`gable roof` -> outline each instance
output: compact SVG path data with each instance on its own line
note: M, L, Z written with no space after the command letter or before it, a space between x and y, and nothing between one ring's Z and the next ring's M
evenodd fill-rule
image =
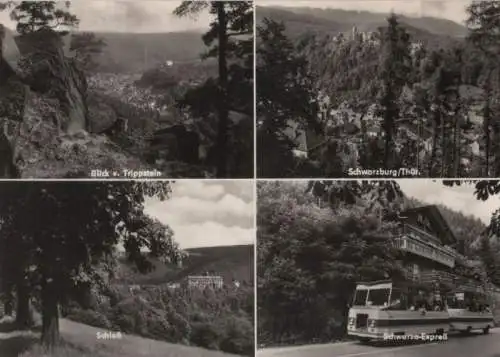
M436 205L427 205L408 209L402 212L401 211L401 215L410 214L416 214L420 213L426 216L429 220L432 226L436 231L442 243L448 245L455 245L458 241L447 221L441 213L439 209Z

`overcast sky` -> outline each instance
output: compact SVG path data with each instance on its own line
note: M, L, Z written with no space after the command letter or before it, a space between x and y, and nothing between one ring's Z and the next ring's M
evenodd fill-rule
M469 184L463 184L462 186L454 187L444 186L441 181L437 181L425 179L413 179L411 180L397 180L402 190L405 194L430 204L442 204L455 211L461 212L465 215L471 215L477 217L486 224L489 224L492 213L500 207L500 197L496 196L491 197L486 201L478 201L473 194L475 189L473 185Z
M182 2L174 0L143 0L139 1L129 0L116 1L108 0L76 0L71 2L71 12L75 14L80 20L80 24L79 28L81 31L100 32L140 32L144 33L153 32L203 31L207 29L210 22L210 16L206 10L195 19L189 17L185 18L179 18L173 15L172 11ZM6 10L0 13L0 22L14 29L15 25L9 18L9 14Z
M184 249L189 248L230 245L253 244L255 240L254 219L254 186L252 181L212 181L190 180L188 181L178 181L173 184L173 193L172 198L166 201L148 200L145 209L146 213L171 227L174 232L175 241Z
M449 19L463 24L466 17L465 12L465 7L472 2L469 0L453 0L445 1L433 0L429 1L421 0L387 0L383 1L375 0L364 0L360 1L354 0L314 0L310 1L288 0L258 0L256 3L263 6L275 5L299 7L333 8L349 10L361 10L387 13L393 11L400 14L405 14L411 16L431 16Z

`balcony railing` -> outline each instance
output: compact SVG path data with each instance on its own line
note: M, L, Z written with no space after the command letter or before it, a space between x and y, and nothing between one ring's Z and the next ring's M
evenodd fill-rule
M396 239L394 243L396 248L434 261L451 268L455 267L455 251L451 248L439 246L432 243L432 241L422 239L411 230L412 229L404 228L402 237Z
M410 224L403 224L403 234L406 235L414 236L424 241L427 241L439 244L440 242L439 238L421 229Z

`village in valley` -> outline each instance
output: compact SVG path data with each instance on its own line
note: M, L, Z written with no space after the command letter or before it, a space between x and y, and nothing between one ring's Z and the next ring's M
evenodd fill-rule
M361 9L353 10L358 5L332 1L306 7L300 3L266 1L259 4L257 12L257 79L263 86L276 80L274 92L258 89L258 132L261 148L258 154L259 177L273 178L300 177L326 177L330 178L381 177L375 173L377 169L393 170L406 169L414 173L405 177L497 177L497 149L495 133L496 98L497 92L493 66L496 36L486 45L488 20L493 23L498 6L495 1L482 1L482 7L475 2L458 1L452 13L433 11L431 2L412 1L399 4L395 1L361 4ZM359 168L366 173L354 176L348 172ZM287 94L278 92L280 87L286 89Z
M63 4L52 1L0 2L1 49L1 70L9 80L0 84L0 117L9 127L3 175L7 178L89 177L92 169L120 171L125 168L140 171L156 170L164 178L189 177L201 178L222 177L251 178L253 174L253 7L251 1L216 3L194 6L188 2L151 1L140 5L132 2L89 2L89 7L78 1ZM228 28L205 43L204 35L213 36L211 25L222 20ZM217 41L222 37L229 45L226 52L218 51ZM218 5L224 7L218 16L213 15ZM38 19L42 12L52 15ZM10 101L17 104L11 107L5 104Z

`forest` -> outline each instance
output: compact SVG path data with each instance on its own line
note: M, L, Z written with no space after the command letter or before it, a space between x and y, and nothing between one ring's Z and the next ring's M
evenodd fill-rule
M392 219L405 209L417 207L423 203L405 195L396 181L322 181L300 182L263 181L258 184L257 269L258 343L260 347L318 343L346 340L346 316L356 282L380 280L402 276L401 256L391 243L397 223ZM438 205L440 211L451 228L467 258L479 261L485 277L484 284L500 285L500 246L498 226L498 212L493 212L490 225L486 225L476 218ZM495 199L500 192L500 185L497 181L459 182L476 190L470 192L479 200ZM443 185L454 186L457 182L444 182Z
M498 17L500 6L499 1L481 1L468 5L466 27L445 19L387 14L385 20L381 14L330 9L282 8L259 7L257 11L257 84L258 176L267 178L294 177L376 177L376 169L386 169L385 177L497 177L500 171L498 149L498 62Z

